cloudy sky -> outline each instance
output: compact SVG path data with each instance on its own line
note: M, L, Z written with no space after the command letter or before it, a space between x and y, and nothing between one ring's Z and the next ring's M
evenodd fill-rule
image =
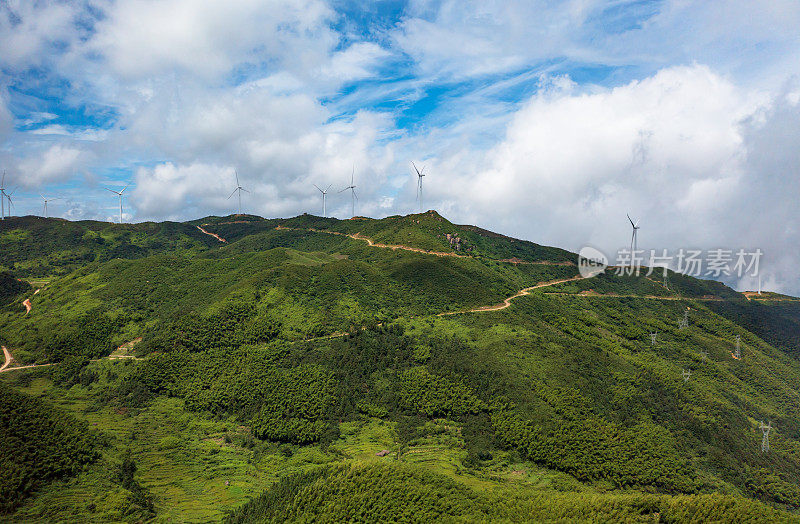
M107 220L116 215L116 197L104 189L131 185L124 203L126 220L186 219L235 212L234 169L246 188L244 211L269 217L321 212L321 199L312 184L333 187L327 210L341 219L350 216L350 199L334 192L346 186L354 168L358 195L356 214L378 217L418 210L411 160L425 166L424 204L457 223L471 223L518 237L575 250L588 243L613 254L630 240L626 212L641 221L640 248L762 248L764 288L800 294L796 260L800 257L800 2L578 0L357 2L233 0L73 0L69 2L2 0L0 4L0 164L15 195L15 214L42 214L40 193L61 198L49 204L50 215ZM735 282L740 289L755 287L753 280Z

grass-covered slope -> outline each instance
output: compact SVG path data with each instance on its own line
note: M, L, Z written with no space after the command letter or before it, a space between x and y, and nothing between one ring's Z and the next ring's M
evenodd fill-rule
M10 218L0 221L0 269L12 270L21 277L35 279L64 275L91 262L98 261L102 262L116 258L131 259L140 258L156 253L190 249L204 249L214 245L214 239L202 233L193 225L173 222L128 224L115 224L92 221L71 222L61 219L48 219L32 216Z
M707 521L750 522L787 520L789 515L754 501L729 496L711 495L692 496L624 495L620 496L530 492L515 493L489 492L475 490L444 476L396 463L354 467L346 466L329 467L289 476L231 515L225 522L232 523L323 522L545 522L698 522Z
M9 512L34 491L53 479L76 474L87 464L97 459L100 453L100 440L88 431L87 424L49 406L40 400L16 391L0 382L0 514Z
M71 480L55 480L16 510L21 519L55 518L68 512L90 522L116 514L133 521L154 512L159 519L216 520L233 510L233 521L334 520L640 520L644 519L746 521L763 517L795 521L800 503L800 366L793 341L800 333L800 311L791 300L750 301L722 284L671 274L668 288L661 275L617 276L612 273L577 281L573 255L467 226L456 226L431 212L411 216L340 221L305 215L283 221L249 216L209 217L184 226L202 235L204 244L171 245L139 257L96 258L47 283L38 294L8 275L9 300L0 303L0 341L11 349L17 363L48 363L52 366L2 373L11 387L43 397L99 427L110 443L103 458L116 473L110 477L95 465ZM771 421L770 452L762 452L759 421ZM111 486L125 495L115 502L103 495ZM738 335L743 358L731 356ZM110 352L140 359L107 360ZM225 239L225 243L196 229L196 225ZM21 307L23 297L30 299L30 314ZM687 311L689 326L679 326Z

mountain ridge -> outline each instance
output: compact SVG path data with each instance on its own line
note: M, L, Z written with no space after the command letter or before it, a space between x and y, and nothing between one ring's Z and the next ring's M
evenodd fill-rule
M0 285L27 278L40 288L11 286L0 306L0 340L19 365L49 365L3 372L0 379L15 390L94 424L106 445L102 456L84 463L82 478L69 472L12 502L18 518L40 518L50 496L89 521L117 511L176 518L191 509L186 498L163 483L196 493L200 479L214 486L197 501L198 520L219 520L263 491L270 503L241 511L282 515L293 502L280 494L279 477L301 490L340 490L342 507L361 508L352 479L398 476L409 490L425 485L451 491L458 500L482 500L478 505L453 506L485 521L485 501L504 491L531 519L550 504L555 514L612 516L607 504L620 503L623 513L697 515L699 500L714 501L724 520L733 518L724 505L754 517L771 506L781 518L796 520L800 496L800 409L799 304L793 301L752 301L722 284L670 273L670 290L657 278L604 274L588 279L579 278L573 253L525 241L460 229L435 213L401 217L345 221L306 215L284 219L209 217L178 224L52 226L34 220L0 223L0 242L15 267L0 268ZM214 470L197 473L204 460L222 467L223 456L236 457L231 490ZM566 499L556 493L609 495L582 500L579 513L559 513ZM760 452L759 419L773 422L770 453ZM70 501L76 485L93 501L97 514ZM375 492L372 505L384 499L386 515L400 510L391 497ZM109 479L103 472L115 470L112 461L139 472ZM114 503L102 497L112 486L125 496ZM53 258L42 255L47 245L61 248ZM732 358L737 334L741 342L741 359ZM541 502L537 509L522 502L530 496ZM21 305L26 298L33 307L26 316ZM624 497L631 490L645 498Z

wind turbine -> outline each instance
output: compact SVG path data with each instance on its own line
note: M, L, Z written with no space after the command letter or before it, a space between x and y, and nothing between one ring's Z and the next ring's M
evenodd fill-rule
M7 218L11 217L11 209L13 205L12 195L13 195L17 188L16 188L9 193L5 193L5 191L4 190L0 196L0 201L2 201L2 196L4 195L8 202L8 211L7 216L4 217Z
M127 184L121 191L116 191L108 188L104 188L111 192L117 194L119 198L119 223L122 224L122 195L127 188L131 184Z
M351 174L351 184L347 187L338 192L340 193L347 190L351 190L352 210L352 216L355 217L355 202L358 198L355 192L354 177L354 165L353 170Z
M637 242L637 232L640 228L638 220L635 224L629 215L627 215L632 227L632 233L631 248L632 258L635 251L635 248L638 247Z
M51 198L49 199L40 194L40 195L44 201L44 218L48 218L47 204L52 201L57 200L61 197Z
M233 191L228 198L229 200L238 190L238 214L241 215L241 192L244 191L250 193L249 191L243 188L240 184L238 177L238 173L235 169L235 174L237 187Z
M422 174L424 173L425 166L424 165L421 172L417 167L412 160L412 165L414 168L418 177L417 192L417 198L419 202L419 206L420 214L423 210L423 206L422 195L423 197L422 188L422 178L426 175Z
M314 183L314 187L318 189L321 193L322 194L323 212L323 218L327 218L326 211L326 196L332 184L328 186L324 191L320 188L315 184Z
M6 173L5 169L2 175L2 179L0 179L0 219L5 219L5 202L4 198L6 198L5 188L4 184ZM9 207L9 213L10 211L10 205Z

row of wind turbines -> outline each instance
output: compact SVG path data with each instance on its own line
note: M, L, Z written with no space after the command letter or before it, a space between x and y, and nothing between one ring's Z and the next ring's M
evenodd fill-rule
M13 202L12 196L16 188L10 192L6 192L5 183L6 173L4 170L0 184L0 220L9 216ZM355 166L352 168L350 184L337 192L340 193L351 190L351 216L355 216L355 203L358 199L354 177ZM242 215L242 192L249 193L251 192L243 187L238 176L238 171L234 170L236 183L236 187L229 196L228 200L238 193L238 213ZM422 198L422 183L425 167L420 170L412 161L412 165L417 176L417 198L421 212L423 207ZM129 183L119 191L104 187L108 191L114 193L119 198L119 212L118 219L121 224L123 220L123 194L130 185ZM323 217L327 217L326 198L333 183L324 190L315 184L312 185L322 194L322 205ZM43 216L48 219L48 203L59 199L62 197L54 197L48 198L40 194L43 201ZM6 212L6 201L8 205L8 216Z
M357 187L354 182L354 165L351 175L350 185L337 192L340 193L350 190L351 192L351 216L355 216L355 202L358 198L355 189ZM424 174L425 166L420 171L412 160L412 164L417 176L417 199L419 202L420 212L422 212L422 178L426 175ZM315 184L312 185L321 193L322 199L322 208L323 218L327 218L326 202L326 198L333 184L331 184L324 190Z
M2 176L0 179L0 219L4 219L11 216L11 210L14 205L14 200L12 197L17 188L16 187L8 193L6 190L5 183L6 173L4 169ZM43 206L44 217L48 218L48 210L47 203L59 199L59 197L47 198L40 193L40 195L43 200L44 205Z

